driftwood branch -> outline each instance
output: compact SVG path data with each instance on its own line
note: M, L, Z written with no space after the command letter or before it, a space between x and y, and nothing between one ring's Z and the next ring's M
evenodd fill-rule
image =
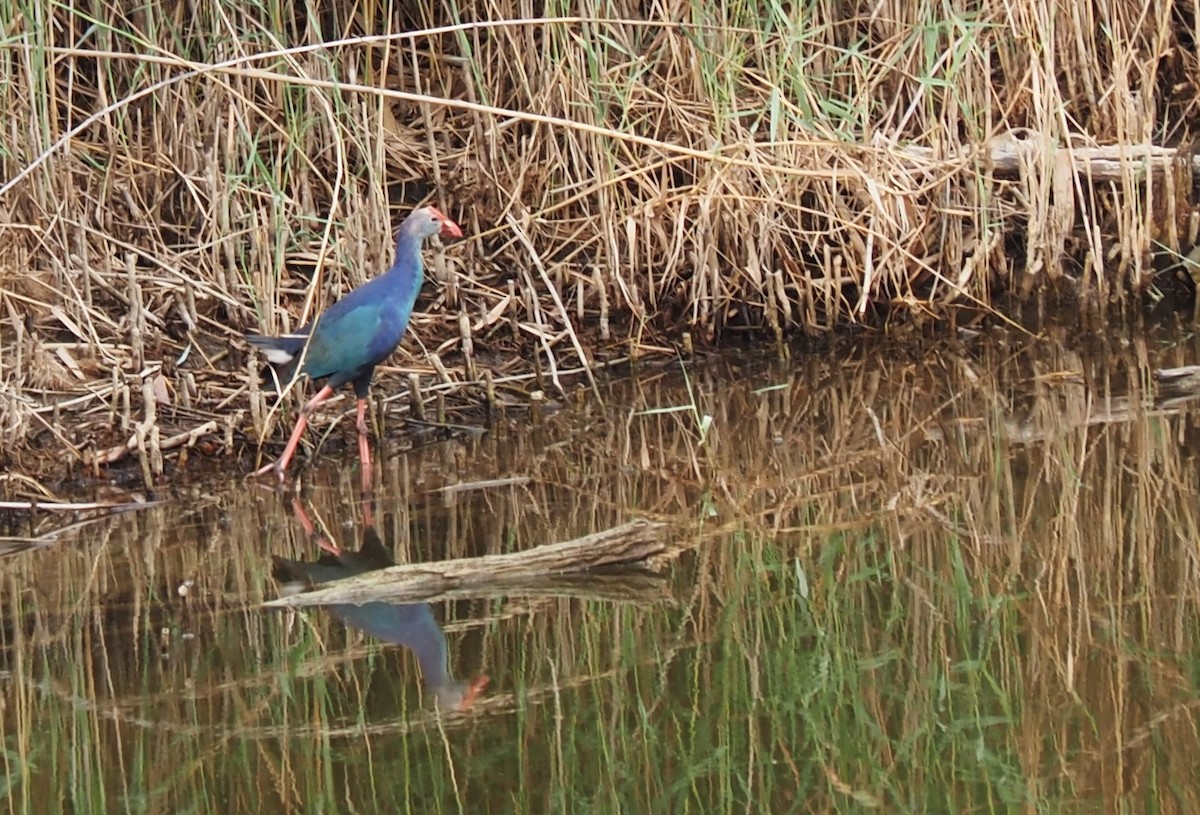
M1146 173L1163 172L1176 162L1186 158L1191 172L1200 176L1200 154L1192 155L1177 149L1150 145L1128 144L1096 147L1073 147L1055 146L1059 152L1070 157L1070 161L1076 172L1096 180L1116 180L1122 178L1129 168ZM1022 138L1014 132L1005 134L981 146L967 148L957 153L947 153L919 146L910 145L899 148L901 152L922 163L975 158L990 165L999 176L1013 176L1019 173L1024 154L1045 149L1033 133L1030 138Z
M144 510L153 507L158 506L163 502L155 501L134 501L119 503L93 502L64 502L51 500L47 501L30 500L18 501L2 500L0 504L0 511L36 511L59 512L81 512L98 511L109 514L115 514L120 512Z
M961 417L950 423L957 427L955 433L976 431L998 432L1007 443L1033 444L1059 438L1067 429L1125 423L1148 417L1166 417L1180 414L1194 408L1183 406L1200 398L1200 366L1195 365L1166 369L1153 369L1147 393L1104 393L1089 401L1087 414L1064 416L1062 423L1049 428L1039 421L1022 421L1006 417L996 428L984 417ZM921 430L925 438L937 442L945 441L946 435L940 427L930 425ZM1082 377L1070 376L1062 379L1060 384L1083 386Z
M190 430L179 433L164 440L159 445L160 450L171 450L185 445L190 447L196 444L202 437L217 433L219 424L214 420L210 420L201 425ZM98 451L93 455L85 455L85 462L88 466L114 463L120 460L137 448L137 434L131 436L127 442L102 451Z
M541 546L522 552L389 567L325 585L320 589L279 598L266 602L265 606L288 607L349 603L426 601L435 597L460 597L492 594L499 590L515 593L548 593L547 588L553 585L552 577L587 574L599 569L623 567L653 568L680 551L666 541L662 532L667 524L641 519L566 542ZM594 597L598 583L593 582L590 591Z

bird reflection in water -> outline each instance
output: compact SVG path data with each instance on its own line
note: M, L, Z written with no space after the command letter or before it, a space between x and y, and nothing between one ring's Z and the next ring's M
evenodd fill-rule
M444 710L468 711L488 682L488 676L482 675L470 682L456 680L450 675L446 639L429 603L405 603L370 602L363 604L332 604L325 607L328 612L352 628L360 630L378 639L408 648L418 661L426 689L432 692L438 706ZM288 595L307 590L316 585L391 566L395 562L377 533L369 498L364 501L364 528L361 548L356 552L347 551L316 529L299 499L293 499L293 511L306 532L325 552L316 562L297 561L278 557L273 558L272 576L281 584L281 593Z

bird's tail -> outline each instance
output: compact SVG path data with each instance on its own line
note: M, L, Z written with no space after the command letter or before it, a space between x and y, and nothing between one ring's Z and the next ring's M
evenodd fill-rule
M273 555L271 573L274 580L280 584L282 596L289 596L303 592L312 588L313 583L303 572L302 563Z
M275 337L251 334L246 336L247 341L259 350L267 360L268 366L262 374L269 392L282 392L296 375L308 335L306 330L302 332Z

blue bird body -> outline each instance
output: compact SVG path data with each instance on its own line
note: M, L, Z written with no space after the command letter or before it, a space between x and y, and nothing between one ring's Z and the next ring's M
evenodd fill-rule
M315 381L325 380L325 386L303 409L281 459L255 472L258 476L274 470L281 481L313 409L344 384L352 383L358 400L358 421L360 456L364 470L364 490L369 481L370 462L365 419L366 399L375 368L396 349L404 335L424 278L421 249L425 239L435 234L461 238L461 229L432 206L413 211L399 228L394 262L388 271L350 292L311 322L294 333L277 337L248 334L247 341L262 351L274 373L274 390L282 390L296 377L305 376Z

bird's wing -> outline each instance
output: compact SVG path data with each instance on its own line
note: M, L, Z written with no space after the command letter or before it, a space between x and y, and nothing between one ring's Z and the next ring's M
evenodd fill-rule
M411 307L405 308L391 300L380 304L377 314L376 330L372 337L369 347L370 358L376 364L383 361L396 349L404 335L409 319Z
M393 352L403 336L408 320L405 311L388 300L383 302L361 303L352 309L326 312L319 320L307 348L303 371L314 379L339 374L351 375L355 371L378 364Z
M373 338L380 332L380 310L376 304L359 304L356 308L335 312L331 310L322 315L318 320L305 351L303 371L314 380L340 373L348 374L371 363Z

